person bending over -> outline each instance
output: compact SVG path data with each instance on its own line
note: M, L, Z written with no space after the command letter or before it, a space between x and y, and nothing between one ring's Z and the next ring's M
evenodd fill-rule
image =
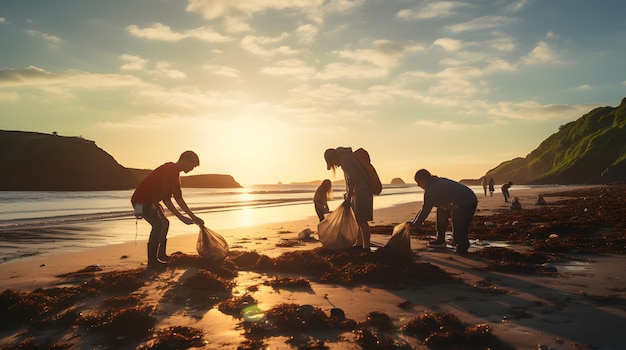
M204 225L204 221L195 215L183 199L179 175L181 171L187 173L199 165L199 159L196 153L189 151L184 151L177 162L168 162L160 166L147 175L139 184L132 195L131 200L137 217L145 219L151 226L151 230L147 245L147 268L163 268L169 261L169 257L166 253L167 236L170 223L164 213L161 202L177 217L184 223L189 225L195 223L199 225ZM183 215L172 203L172 196L178 205L189 217Z
M433 246L440 246L445 245L445 234L450 218L452 222L453 239L456 245L456 252L460 254L467 253L470 244L468 238L470 225L475 213L477 205L477 198L473 191L465 185L449 179L432 175L427 169L420 169L416 173L414 178L418 186L424 190L424 196L423 205L421 209L413 220L409 222L412 227L417 227L423 223L431 211L433 207L437 207L437 239L429 244Z
M327 149L324 154L327 165L327 170L333 169L334 172L337 167L341 167L343 171L346 184L346 203L349 203L353 210L359 227L359 235L357 236L356 247L370 252L370 240L371 230L367 221L373 220L373 191L369 181L369 176L366 169L354 155L350 147L339 147L335 149Z

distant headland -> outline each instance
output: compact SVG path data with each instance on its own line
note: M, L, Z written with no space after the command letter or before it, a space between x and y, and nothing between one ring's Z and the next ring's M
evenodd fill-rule
M97 146L95 142L79 136L61 136L56 133L47 134L34 132L0 130L0 163L3 167L0 177L0 190L5 191L85 191L133 189L152 170L128 168L121 165L109 154ZM243 187L230 175L211 174L203 175L181 176L181 186L186 187L217 188L239 188Z

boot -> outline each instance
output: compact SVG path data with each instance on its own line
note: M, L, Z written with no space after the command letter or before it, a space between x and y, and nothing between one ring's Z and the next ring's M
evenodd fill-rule
M170 260L170 256L166 255L166 251L167 239L165 239L159 244L157 252L157 259L161 261L162 262L169 262Z
M150 269L163 269L165 268L167 264L158 260L157 256L157 252L158 244L150 243L150 241L147 245L147 254L148 258L147 267Z

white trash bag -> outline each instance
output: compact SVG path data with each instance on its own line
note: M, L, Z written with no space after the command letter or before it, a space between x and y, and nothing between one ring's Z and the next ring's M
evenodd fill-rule
M210 229L201 225L196 247L197 251L202 257L215 263L221 263L225 259L228 254L229 250L227 242L222 236Z
M410 226L410 225L406 223L402 223L395 226L392 234L389 240L385 246L379 249L378 249L377 253L386 254L396 256L411 256Z
M325 248L333 251L337 251L349 249L355 244L359 231L359 227L352 210L345 201L335 209L335 210L325 217L325 219L319 223L317 228L319 240Z

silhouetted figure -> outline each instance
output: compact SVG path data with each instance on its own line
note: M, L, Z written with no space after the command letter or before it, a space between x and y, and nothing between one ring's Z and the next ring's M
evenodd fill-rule
M324 215L330 212L327 202L331 197L332 191L332 185L330 180L324 179L318 187L315 192L313 200L315 210L318 216L320 222L324 219Z
M537 200L535 204L538 205L545 205L547 204L543 196L543 194L540 194L537 196Z
M367 171L361 163L354 155L351 147L339 147L335 149L327 149L324 154L327 165L327 170L333 169L333 173L337 167L341 167L343 171L346 184L346 192L345 196L346 202L350 204L354 212L356 220L359 226L359 234L357 238L356 247L369 251L370 249L370 240L371 230L367 221L373 220L373 191L369 181L369 176Z
M493 179L494 178L490 178L488 185L489 193L490 191L490 196L493 196L493 194L495 190L494 185L495 187L495 183Z
M509 193L509 189L513 184L510 180L509 182L502 185L501 190L505 200L505 202L508 202L508 200L510 197Z
M179 176L180 171L187 173L199 165L199 158L193 151L184 151L176 163L170 162L164 164L155 169L142 180L134 191L131 199L137 218L144 218L152 226L147 246L148 268L163 268L170 258L166 254L167 235L169 228L169 221L166 217L160 202L163 202L168 209L185 224L194 224L203 225L204 221L194 214L183 199ZM184 216L172 203L173 196L178 205L189 217Z
M522 206L520 202L518 197L514 197L514 198L511 204L510 208L514 210L522 209Z
M488 184L486 177L483 177L481 183L482 186L484 191L484 195L486 198L487 194Z
M409 223L413 226L421 225L430 213L433 207L437 207L437 239L428 245L437 246L445 245L445 234L450 218L452 222L453 239L457 246L455 251L460 254L466 253L470 245L468 238L469 230L471 222L474 216L477 205L477 197L471 189L464 185L455 181L433 175L425 169L420 169L416 173L414 178L418 186L424 189L423 202L422 208L414 219Z

